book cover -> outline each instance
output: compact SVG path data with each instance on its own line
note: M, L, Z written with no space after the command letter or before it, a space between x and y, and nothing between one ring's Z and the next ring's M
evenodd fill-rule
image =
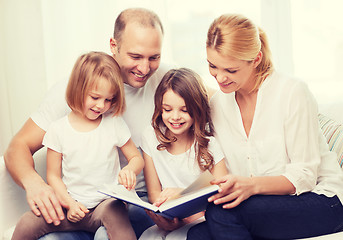
M129 191L122 185L108 185L98 191L101 193L117 199L121 200L152 211L165 217L170 218L174 218L176 217L180 219L190 216L201 211L205 210L208 204L208 198L214 194L218 192L219 186L217 185L211 185L210 182L214 179L212 174L208 171L205 171L188 187L182 191L179 195L172 199L165 202L158 207L151 204L140 199L134 190Z

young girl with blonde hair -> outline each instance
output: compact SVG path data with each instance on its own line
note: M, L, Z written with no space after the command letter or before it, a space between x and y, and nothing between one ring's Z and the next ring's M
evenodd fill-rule
M105 184L123 184L128 190L133 189L136 183L136 176L143 168L144 162L138 150L130 137L130 131L120 116L125 108L123 81L120 73L120 69L113 57L101 52L90 52L79 57L75 64L70 77L66 93L66 100L72 111L64 117L52 123L44 137L43 143L47 148L47 182L54 190L65 211L67 218L61 220L60 225L48 224L42 216L38 217L31 212L27 212L19 221L13 235L13 240L36 239L48 232L80 230L94 232L102 225L106 227L109 239L135 239L135 234L130 224L125 205L117 200L109 199L96 191ZM117 147L119 147L129 162L127 166L120 170Z
M149 201L158 206L172 197L191 184L199 175L203 171L208 170L216 177L224 176L227 172L224 158L219 146L213 137L213 129L207 93L198 74L189 69L182 68L168 71L157 88L155 95L155 109L152 120L152 127L149 127L143 134L142 147L145 164L144 172L148 191ZM169 220L150 212L148 213L157 225L153 226L142 234L141 239L181 239L186 237L187 230L191 225L188 224L202 217L204 213L199 213L184 219L176 219Z

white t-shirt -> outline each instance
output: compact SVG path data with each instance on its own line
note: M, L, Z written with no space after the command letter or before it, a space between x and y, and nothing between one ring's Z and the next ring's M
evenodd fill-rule
M72 198L83 204L88 208L92 208L102 201L106 196L97 192L104 184L112 184L118 181L118 176L120 169L120 165L117 147L121 147L130 139L130 132L124 120L120 117L113 117L111 115L103 117L101 122L97 128L88 132L80 132L76 130L71 126L67 116L51 123L43 139L43 145L63 155L62 162L62 169L63 181L68 191Z
M189 150L184 153L177 155L173 155L166 150L158 151L157 147L159 144L154 131L152 127L148 126L144 132L142 138L142 145L141 147L144 152L152 158L157 173L162 187L162 189L169 188L185 188L189 186L198 177L201 172L200 168L197 161L195 157L194 143ZM210 137L209 150L213 155L215 164L223 160L224 156L214 137Z
M140 145L141 134L146 126L151 124L151 120L154 108L154 95L157 87L165 73L169 70L169 66L161 63L158 69L149 79L144 87L137 89L126 84L124 85L126 105L126 111L122 116L130 130L133 140L138 148ZM56 83L52 89L51 88L36 112L31 115L31 119L41 128L46 131L52 122L66 115L71 111L65 100L65 93L68 81L61 81ZM137 178L136 191L146 191L143 174L141 173ZM121 167L123 167L128 163L122 154L120 154Z
M221 146L228 163L229 172L236 175L247 176L272 176L283 175L288 178L296 188L296 194L311 191L329 196L338 195L342 203L343 197L342 187L343 183L343 174L337 162L335 154L330 152L318 123L318 113L316 101L304 83L300 81L286 77L274 72L263 83L258 92L254 116L249 136L247 137L242 121L239 107L235 99L235 93L228 94L218 91L211 100L212 117L216 133L216 138Z

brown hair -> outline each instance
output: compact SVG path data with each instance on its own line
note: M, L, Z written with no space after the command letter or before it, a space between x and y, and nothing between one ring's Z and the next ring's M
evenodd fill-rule
M111 89L114 94L111 104L111 109L114 115L119 115L124 112L125 108L124 88L119 66L118 65L114 58L107 54L102 52L90 52L82 55L78 58L73 68L66 91L66 100L69 107L74 111L81 113L83 112L84 100L90 90L95 87L99 79L106 79L111 85Z
M273 65L271 57L271 53L266 35L264 31L253 24L253 22L247 18L241 15L231 14L227 14L221 16L213 21L208 31L206 44L207 48L212 48L222 55L250 62L254 60L260 51L262 52L262 58L261 62L256 69L256 82L252 91L258 89L264 80L273 70Z
M144 27L150 27L155 28L160 27L163 36L164 30L162 24L158 15L151 11L147 9L141 8L130 8L121 12L118 16L115 22L114 29L113 37L117 42L120 47L121 42L121 38L124 31L127 23L130 22L135 22L139 24Z
M187 68L181 68L179 69L174 69L170 70L165 74L156 90L154 101L155 101L155 108L152 120L152 125L155 131L157 138L160 143L157 147L158 150L163 150L169 145L177 140L175 136L168 138L166 135L166 127L163 122L162 117L162 103L164 94L170 89L184 99L188 113L194 121L191 131L193 131L195 142L195 148L196 156L199 166L202 170L209 169L214 165L213 155L208 151L209 136L213 136L213 126L210 114L210 110L208 98L205 88L199 75Z

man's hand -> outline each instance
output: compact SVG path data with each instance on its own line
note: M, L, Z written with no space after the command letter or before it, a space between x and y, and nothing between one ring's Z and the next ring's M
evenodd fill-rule
M26 187L26 191L27 201L31 209L36 216L42 215L47 223L52 223L55 225L59 225L61 220L65 218L60 202L57 198L53 190L49 185L42 181L38 185L32 183L30 187Z

